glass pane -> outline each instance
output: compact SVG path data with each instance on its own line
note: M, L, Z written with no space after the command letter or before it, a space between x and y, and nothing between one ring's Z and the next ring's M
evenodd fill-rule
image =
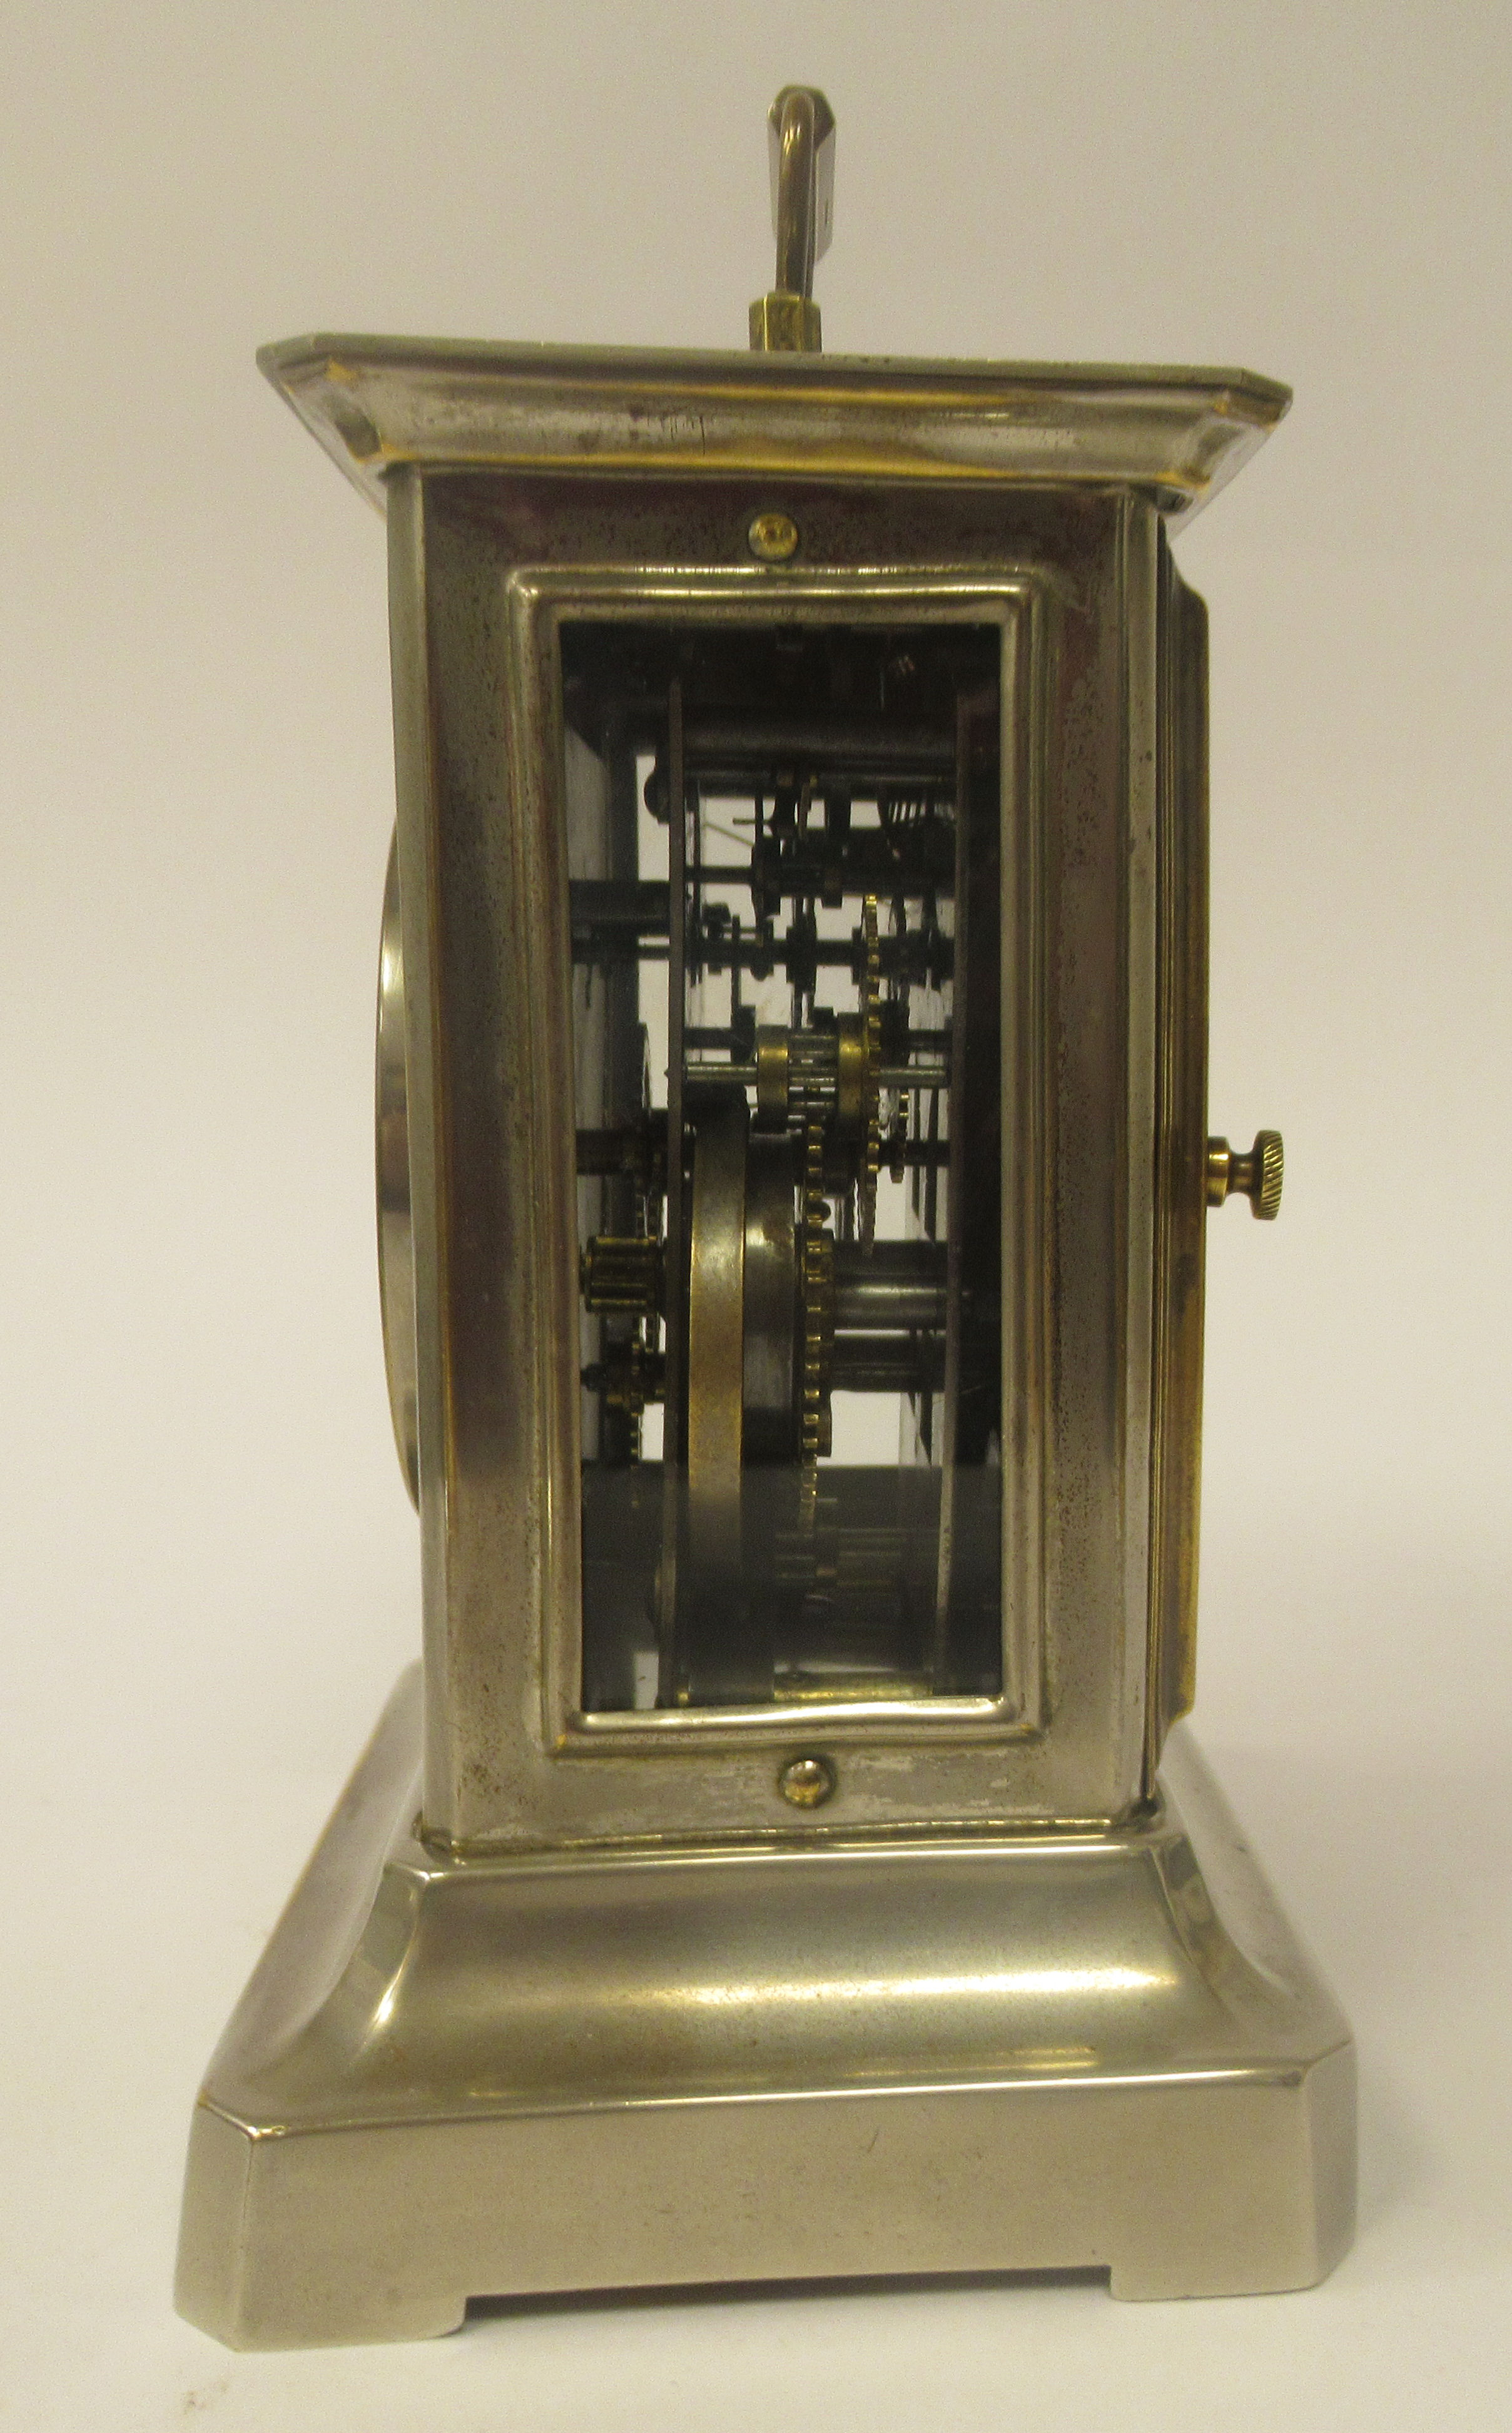
M995 628L582 622L562 631L572 917L582 1308L586 1708L591 1710L996 1693L1001 1686L999 638Z

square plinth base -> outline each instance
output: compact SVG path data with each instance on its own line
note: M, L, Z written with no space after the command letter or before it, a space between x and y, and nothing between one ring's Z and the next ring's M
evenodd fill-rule
M1111 1835L938 1834L885 1843L440 1858L413 1838L419 1747L418 1678L404 1677L212 2060L193 2123L176 2294L187 2318L239 2349L418 2338L456 2328L470 2297L732 2281L1105 2266L1116 2296L1148 2298L1279 2291L1316 2283L1350 2243L1354 2192L1353 2053L1347 2024L1283 1921L1189 1739L1174 1734L1154 1813Z

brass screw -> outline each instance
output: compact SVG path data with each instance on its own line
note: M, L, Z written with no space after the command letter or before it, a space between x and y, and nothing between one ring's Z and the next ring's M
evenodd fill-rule
M764 562L778 563L791 559L800 545L798 528L790 517L779 510L761 511L753 518L748 530L748 541L753 553Z
M784 1798L796 1807L807 1809L815 1808L826 1802L834 1793L837 1779L834 1765L824 1756L807 1755L792 1760L780 1770L778 1787Z

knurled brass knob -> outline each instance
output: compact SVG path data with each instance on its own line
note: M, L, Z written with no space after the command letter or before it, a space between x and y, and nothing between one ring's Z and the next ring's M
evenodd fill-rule
M1283 1182L1283 1143L1279 1131L1264 1131L1258 1132L1249 1152L1233 1152L1225 1137L1209 1138L1207 1148L1207 1205L1216 1207L1237 1193L1249 1198L1254 1217L1273 1221L1280 1210Z

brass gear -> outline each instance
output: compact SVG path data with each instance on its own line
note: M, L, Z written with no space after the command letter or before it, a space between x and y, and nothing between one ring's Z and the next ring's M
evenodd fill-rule
M862 1042L862 1117L864 1132L862 1160L858 1187L858 1236L863 1252L870 1252L875 1241L877 1186L881 1154L880 1091L881 1038L881 976L878 902L876 895L866 895L862 907L863 968L860 994Z
M630 1439L629 1459L636 1464L641 1459L643 1412L654 1389L651 1356L638 1332L612 1348L603 1363L605 1402L611 1409L618 1409L625 1415Z
M828 1449L830 1427L829 1385L834 1326L834 1242L825 1228L830 1212L824 1194L824 1121L822 1108L811 1104L806 1112L800 1282L803 1323L803 1347L800 1384L800 1450L799 1521L804 1533L812 1534L817 1517L819 1459Z

